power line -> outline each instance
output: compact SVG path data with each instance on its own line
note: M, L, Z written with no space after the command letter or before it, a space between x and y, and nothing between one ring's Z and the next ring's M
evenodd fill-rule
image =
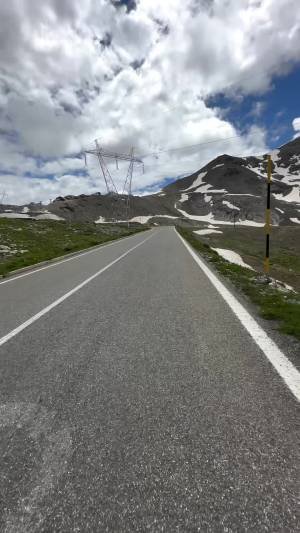
M145 173L153 168L162 167L173 164L171 163L173 162L168 161L164 163L159 163L152 165L144 165L144 167ZM257 158L257 155L249 155L245 156L244 153L242 154L235 154L231 156L232 155L228 154L229 155L232 157L241 158L248 158L253 157ZM202 164L202 162L198 161L200 162L192 162L193 166ZM180 171L180 173L192 172L193 170L187 170L185 171ZM197 170L196 170L193 172L197 172ZM216 156L216 158L218 157L220 156Z
M234 139L240 138L240 134L235 136L233 136L221 139L217 139L200 143L174 148L154 152L147 154L142 155L144 156L139 156L139 159L155 155L159 155L160 153L164 153L180 151L185 150L192 148L204 146L220 142L225 142ZM165 166L172 163L168 161L164 163L160 163L149 165L145 164L143 165L145 172L150 169ZM234 157L244 157L244 154L235 154ZM249 135L253 136L257 134L254 133ZM194 165L198 164L195 161ZM252 157L250 155L246 157ZM189 170L185 172L190 172ZM198 163L201 164L201 162Z
M155 152L149 153L139 157L138 163L143 158L164 153L175 152L185 150L192 148L206 146L215 143L226 142L231 140L236 139L241 137L241 135L236 135L220 139L216 139L204 142L191 145L187 145L180 147L172 148ZM197 170L194 170L195 166L197 165L201 166L202 162L197 163L192 161L193 167L192 169L181 170L177 172L177 175L187 175L190 173L197 172ZM145 172L158 167L163 167L171 164L171 162L166 162L164 163L160 163L152 165L143 165ZM245 154L236 154L232 157L257 157L254 155L243 156ZM256 136L258 135L254 132L249 134L251 136ZM170 173L174 174L174 171L170 171Z
M188 149L215 143L220 142L231 140L233 139L240 138L240 135L237 135L233 136L221 139L216 139L209 141L198 143L191 145L181 146L183 147L172 148L164 150L159 150L159 151L146 154L143 154L141 157L145 158L151 156L158 155L162 153L166 153Z
M139 159L141 159L152 156L158 155L162 153L167 153L185 150L189 149L203 146L208 145L215 143L224 142L231 140L236 139L241 137L241 133L240 135L238 135L227 137L220 139L216 139L191 145L186 145L179 147L162 150L158 150L158 151L145 154L139 156ZM251 133L248 135L253 136L258 134L255 133L251 134ZM111 158L112 158L114 154L112 152ZM85 152L90 153L90 150Z
M175 152L208 145L216 143L225 142L236 139L240 138L242 134L231 136L228 137L215 139L208 141L203 142L190 145L185 145L178 147L171 148L163 150L159 150L154 152L150 152L139 156L136 162L141 163L143 158L149 157L165 153ZM114 152L107 153L111 159L115 159L116 155ZM251 133L251 131L247 136L257 136L256 132ZM86 153L94 153L94 150L86 150ZM127 158L130 156L125 156Z

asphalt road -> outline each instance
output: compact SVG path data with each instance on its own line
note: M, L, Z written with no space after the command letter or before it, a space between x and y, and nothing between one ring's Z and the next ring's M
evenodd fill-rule
M126 239L63 263L0 284L0 360L1 376L0 399L0 480L1 512L0 531L5 533L66 532L295 532L300 531L300 490L299 403L252 338L194 260L172 228L162 228Z

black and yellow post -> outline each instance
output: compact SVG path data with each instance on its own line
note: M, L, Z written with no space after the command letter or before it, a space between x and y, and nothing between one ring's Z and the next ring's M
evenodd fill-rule
M269 155L267 165L267 196L266 219L265 227L266 239L266 246L264 266L264 271L267 276L270 272L270 240L271 218L271 184L272 166L272 162L271 155Z

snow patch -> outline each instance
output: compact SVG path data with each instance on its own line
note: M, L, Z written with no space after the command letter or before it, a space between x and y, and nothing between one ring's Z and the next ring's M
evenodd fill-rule
M201 172L196 179L192 184L191 186L186 189L183 190L183 192L184 192L199 186L203 183L203 178L206 176L207 172Z
M272 277L271 282L269 285L273 287L282 292L287 292L292 291L290 292L295 292L295 291L293 287L285 283L280 281L273 278Z
M59 216L49 212L50 211L44 211L37 215L33 216L29 215L26 210L24 213L24 209L27 209L29 212L29 209L25 207L21 213L18 213L10 211L9 212L1 213L0 216L2 218L21 219L42 220L47 220L45 219L54 220L64 220L64 218L60 217Z
M149 219L155 218L159 218L176 219L180 217L176 216L175 216L163 214L154 214L156 215L140 216L136 216L131 219L130 222L138 222L142 224L148 223Z
M295 217L294 218L290 218L290 219L293 223L300 224L300 219Z
M188 213L181 209L177 208L177 212L178 211L185 217L192 220L215 223L221 225L230 225L234 226L234 222L228 221L219 220L215 219L213 214L211 211L209 214L200 216L196 215L192 215ZM264 227L264 225L266 224L257 222L250 220L237 220L235 223L236 225L245 226L260 227Z
M0 216L2 218L23 219L28 219L32 218L27 214L23 213L5 212L7 213L1 213Z
M225 200L223 200L222 203L227 206L231 209L237 210L240 211L240 208L236 206Z
M275 165L277 163L279 159L281 159L279 155L280 153L280 149L276 149L272 151L272 160Z
M149 220L150 219L154 217L156 215L149 215L145 216L136 216L131 219L130 218L130 222L138 222L142 224L146 224Z
M205 194L204 196L204 200L206 203L210 203L212 199L212 196Z
M279 164L278 165L279 158L280 160L279 154L280 150L274 150L274 156L273 154L272 160L274 164L274 173L278 174L281 178L280 182L281 181L289 185L293 185L297 184L300 185L300 180L299 175L292 174L290 171L290 164L288 167L284 167ZM294 164L299 161L297 157L297 156L294 155L291 159L293 160Z
M224 195L227 196L246 196L260 198L262 197L258 195L254 195L249 193L242 194L244 193L239 194L241 193L228 193Z
M203 229L201 230L195 230L193 233L200 235L216 234L222 234L223 232L219 230L211 229Z
M172 219L176 219L180 217L176 216L166 215L165 214L163 215L159 214L157 215L153 215L153 217L166 218Z
M198 193L203 193L209 192L209 194L214 193L224 193L228 192L224 189L216 190L212 189L213 185L204 182L203 180L204 178L207 174L207 172L203 172L198 175L197 179L193 182L191 186L186 189L183 190L183 192L190 191L188 190L195 189L193 192Z
M260 223L253 221L249 220L245 220L241 221L240 220L235 224L239 225L253 227L264 227L265 225L265 223Z
M40 214L32 218L34 218L38 220L48 220L46 219L53 220L65 220L64 218L60 217L57 215L49 212L45 212L45 213Z
M203 184L192 192L197 193L207 193L212 194L225 193L228 191L224 189L211 189L212 186L213 185L205 183L207 184Z
M177 209L183 216L192 220L197 220L207 222L214 222L214 217L212 213L210 213L207 215L199 216L201 215L192 215L188 213L181 209L177 208Z
M254 173L260 178L265 178L267 177L267 173L261 168L261 164L260 162L259 166L255 167L255 166L248 165L245 167Z
M275 209L281 213L284 214L284 211L277 207Z
M231 250L219 248L211 248L215 251L223 258L227 261L234 264L247 268L251 270L254 270L251 266L245 263L242 258L239 254Z
M182 203L188 200L189 198L188 194L184 193L181 195L181 197L179 201L181 203Z
M300 203L300 200L299 187L295 186L297 187L293 187L292 190L289 194L285 195L281 194L283 193L275 194L273 192L273 196L278 200L281 200L286 202L299 203Z
M95 223L98 224L102 223L106 223L106 219L104 217L100 216L96 221L95 219Z

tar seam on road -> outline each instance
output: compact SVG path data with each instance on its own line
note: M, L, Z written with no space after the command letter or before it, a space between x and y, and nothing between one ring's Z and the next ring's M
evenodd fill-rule
M56 300L26 321L16 328L1 338L0 339L0 346L1 346L40 318L71 296L82 288L98 276L125 257L134 250L143 244L148 240L153 237L154 233L153 233L141 242L134 246L114 260L81 283Z
M212 284L223 298L256 343L284 381L297 400L300 401L300 373L287 357L283 353L274 342L254 319L249 313L205 264L180 235L174 230L193 258Z
M121 238L112 242L94 247L86 251L78 252L78 255L68 258L60 260L58 259L57 261L45 266L38 268L34 268L34 265L32 265L33 270L19 275L14 276L6 280L0 282L0 286L17 280L30 275L34 274L43 270L51 268L56 266L82 257L96 252L100 249L112 246L138 235L136 232L135 234L127 236L128 237Z

